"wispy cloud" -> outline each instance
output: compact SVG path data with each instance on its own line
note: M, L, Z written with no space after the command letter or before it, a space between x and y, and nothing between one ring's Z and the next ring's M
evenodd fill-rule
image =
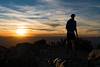
M35 0L37 1L31 0L27 0L29 1L23 0L17 0L11 1L13 0L6 1L2 0L1 2L0 0L0 30L5 31L10 31L15 30L19 27L22 26L26 26L26 28L24 28L32 31L34 30L41 31L47 31L47 33L49 33L48 31L53 32L60 33L58 32L66 33L65 26L65 25L67 21L70 17L70 14L75 13L77 15L76 19L78 23L79 33L81 30L85 30L86 33L88 29L89 34L94 32L95 30L95 34L99 32L100 32L100 22L99 24L100 20L99 21L100 17L99 11L100 13L99 2L100 0L94 0L96 1L92 0L85 1L79 0L76 1L72 0ZM9 3L11 4L6 4Z

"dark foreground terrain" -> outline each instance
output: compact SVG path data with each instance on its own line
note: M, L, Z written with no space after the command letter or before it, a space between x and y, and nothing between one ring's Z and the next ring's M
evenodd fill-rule
M40 40L39 40L33 43L29 43L27 42L23 43L19 43L14 47L6 48L2 46L0 46L0 67L12 66L15 67L42 67L40 66L45 67L99 67L100 65L100 59L99 54L97 57L94 50L92 46L90 41L86 40L80 39L77 41L76 42L75 46L73 50L69 47L68 46L67 42L66 44L66 39L62 39L55 41L49 41L42 39ZM100 49L99 45L97 49Z

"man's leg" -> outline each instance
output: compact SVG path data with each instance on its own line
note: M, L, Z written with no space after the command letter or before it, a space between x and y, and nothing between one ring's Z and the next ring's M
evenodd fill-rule
M72 54L73 58L75 58L77 54L75 47L75 40L71 40L72 46Z
M69 51L71 49L72 51L72 43L70 39L67 40L68 44L67 42L67 45Z
M71 40L72 45L71 49L72 47L72 51L75 51L75 41L73 40Z

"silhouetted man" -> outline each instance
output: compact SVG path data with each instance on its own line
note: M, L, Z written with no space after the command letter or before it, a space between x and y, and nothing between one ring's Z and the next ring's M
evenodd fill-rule
M66 25L67 35L68 48L72 48L70 49L76 48L74 47L75 45L75 41L78 36L77 31L75 18L74 20L75 16L75 14L72 14L71 17L72 18L68 20Z

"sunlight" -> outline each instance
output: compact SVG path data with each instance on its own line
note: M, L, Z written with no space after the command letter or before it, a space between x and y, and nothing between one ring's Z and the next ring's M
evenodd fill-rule
M27 31L24 29L16 29L16 34L19 36L26 36Z

